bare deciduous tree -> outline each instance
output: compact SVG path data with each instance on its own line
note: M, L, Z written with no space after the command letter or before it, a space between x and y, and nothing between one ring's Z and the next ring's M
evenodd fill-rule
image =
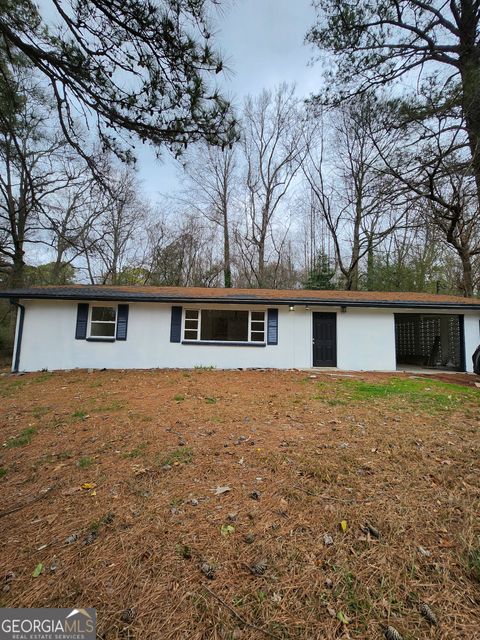
M45 243L52 247L54 254L51 271L51 285L63 281L63 273L74 263L78 264L78 259L85 256L86 252L92 253L99 237L94 232L94 226L103 211L103 203L98 198L98 187L87 165L76 158L71 159L67 157L61 164L61 171L70 178L66 188L51 195L45 202L40 219L41 237L45 236Z
M148 247L143 262L143 268L146 274L145 283L154 285L171 286L219 286L219 281L223 271L223 263L215 259L215 251L214 232L195 215L189 214L182 216L182 221L179 226L177 217L176 224L169 224L165 218L161 218L154 223L150 225L148 232Z
M223 285L228 288L232 286L232 251L231 242L234 204L234 200L238 187L236 147L221 149L202 145L189 153L184 164L187 181L185 202L192 210L197 211L221 230L223 250Z
M42 217L49 199L69 186L73 176L61 169L67 155L71 155L64 138L51 124L53 109L45 99L40 88L26 70L20 73L15 80L9 78L10 95L11 101L0 110L0 250L2 269L8 272L8 281L11 286L20 286L24 285L25 245L45 242L38 234L42 226Z
M99 276L102 284L119 284L120 277L123 269L130 263L135 262L135 248L134 241L137 234L145 225L147 205L141 199L139 192L139 185L134 173L128 167L118 172L110 166L109 171L109 181L111 188L108 193L103 191L98 196L102 211L91 232L94 237L88 237L92 249L86 253L98 261L100 272Z
M405 93L401 98L402 106L401 121L405 122L411 119L427 122L432 116L449 119L449 127L467 156L476 185L477 209L480 203L480 6L477 0L359 0L353 4L350 0L318 0L315 4L318 20L307 36L307 40L328 55L335 57L334 71L328 64L324 67L330 70L326 90L334 100L341 100L347 95L360 95L371 89L396 83L400 79L405 80L404 88L416 74L416 90Z
M386 132L381 130L375 142L371 138L371 129L372 106L370 100L363 97L342 105L335 110L329 122L332 133L329 142L330 153L325 153L325 138L321 135L320 142L310 148L308 162L304 166L304 173L315 198L313 205L317 207L325 222L333 243L337 265L344 279L346 290L357 290L360 286L360 267L363 260L388 236L401 224L406 214L406 207L396 190L394 182L386 173L381 153L378 148L389 147L390 140Z
M267 286L268 251L275 248L272 242L272 231L276 215L279 211L287 193L305 158L308 146L309 128L301 105L295 96L295 87L282 84L274 92L264 91L255 99L250 97L246 99L243 117L243 129L242 144L246 165L246 174L245 178L246 194L245 206L246 218L244 233L239 230L237 237L244 261L248 265L252 275L252 285L260 287Z
M411 203L417 202L427 224L433 224L441 233L438 239L455 251L461 266L462 275L460 289L466 297L473 296L475 287L473 268L480 251L480 208L478 196L478 187L474 168L471 161L466 157L461 134L457 128L451 126L451 119L443 114L432 115L428 120L420 120L401 130L388 146L381 148L377 145L377 149L388 171L396 181L398 190L402 191ZM386 117L390 117L392 105L384 105Z

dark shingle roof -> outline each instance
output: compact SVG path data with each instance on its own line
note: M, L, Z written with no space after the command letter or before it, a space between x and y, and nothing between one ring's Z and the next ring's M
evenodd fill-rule
M123 286L86 285L32 287L23 289L0 290L0 297L19 299L45 299L117 301L128 301L188 303L200 302L276 304L317 304L331 306L405 307L410 308L445 308L480 309L480 298L465 298L454 296L412 292L369 292L365 291L257 289L242 289L182 287Z

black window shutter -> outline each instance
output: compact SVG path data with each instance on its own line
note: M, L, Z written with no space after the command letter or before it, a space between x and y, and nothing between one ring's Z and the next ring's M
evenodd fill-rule
M182 312L182 306L172 306L171 315L171 321L170 342L181 342L181 334Z
M278 309L268 309L267 330L267 345L278 345Z
M116 339L124 341L127 339L128 318L129 312L129 304L119 304L117 312L117 322Z
M76 328L75 339L84 340L86 339L87 333L88 316L89 306L87 303L79 303L77 309L77 315Z

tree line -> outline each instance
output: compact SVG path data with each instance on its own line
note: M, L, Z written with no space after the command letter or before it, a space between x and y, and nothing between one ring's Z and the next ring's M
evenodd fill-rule
M480 285L480 181L479 138L480 88L479 8L474 1L364 0L353 5L347 0L319 0L315 5L318 20L306 36L322 61L324 89L306 101L296 96L295 87L284 84L249 97L234 109L214 84L224 65L211 43L206 0L164 0L154 3L90 1L70 4L68 12L52 0L62 24L55 33L31 2L5 0L0 12L0 286L85 283L193 286L290 287L434 291L476 296ZM178 157L178 185L155 203L148 199L135 171L134 152L137 141L152 143L159 153L166 147Z
M410 149L411 131L384 126L391 105L371 94L353 98L319 113L317 107L299 100L293 86L283 85L247 99L237 115L238 141L223 148L204 142L189 146L178 162L178 187L156 203L148 200L133 167L122 165L108 152L92 149L100 181L53 124L52 107L34 77L26 72L18 89L19 105L13 124L1 131L0 275L3 286L21 287L30 284L67 284L75 281L94 284L142 284L184 286L300 287L384 290L440 291L472 295L478 285L480 240L471 175L455 188L451 174L444 178L444 198L462 198L459 218L453 224L450 207L439 207L422 192L422 179L407 185L417 147ZM36 267L28 263L29 256L37 256Z

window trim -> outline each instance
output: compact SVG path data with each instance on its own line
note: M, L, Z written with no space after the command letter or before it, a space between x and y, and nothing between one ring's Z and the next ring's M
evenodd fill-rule
M118 304L90 304L89 309L87 327L87 333L86 340L94 342L114 342L116 339L117 328L118 318ZM115 310L115 321L103 321L105 320L97 321L93 321L94 323L110 324L114 324L114 331L112 336L93 336L91 333L92 323L92 313L94 308L111 308Z
M209 307L184 307L182 314L182 330L181 334L182 338L182 344L218 345L227 346L266 346L267 326L267 308L255 309L226 309L223 307L207 308ZM248 311L248 341L210 340L201 340L202 311L227 311ZM255 333L255 329L252 331L252 313L263 313L263 331L264 337L262 341L256 340L252 340L252 333ZM194 319L185 317L188 311L194 311L198 313L197 330L197 338L185 338L185 330L194 331L194 329L186 329L186 321ZM253 322L262 322L259 320L254 320Z
M265 342L242 342L226 341L196 340L188 339L186 340L182 340L181 344L185 345L208 346L238 347L258 347L262 348L267 346Z

